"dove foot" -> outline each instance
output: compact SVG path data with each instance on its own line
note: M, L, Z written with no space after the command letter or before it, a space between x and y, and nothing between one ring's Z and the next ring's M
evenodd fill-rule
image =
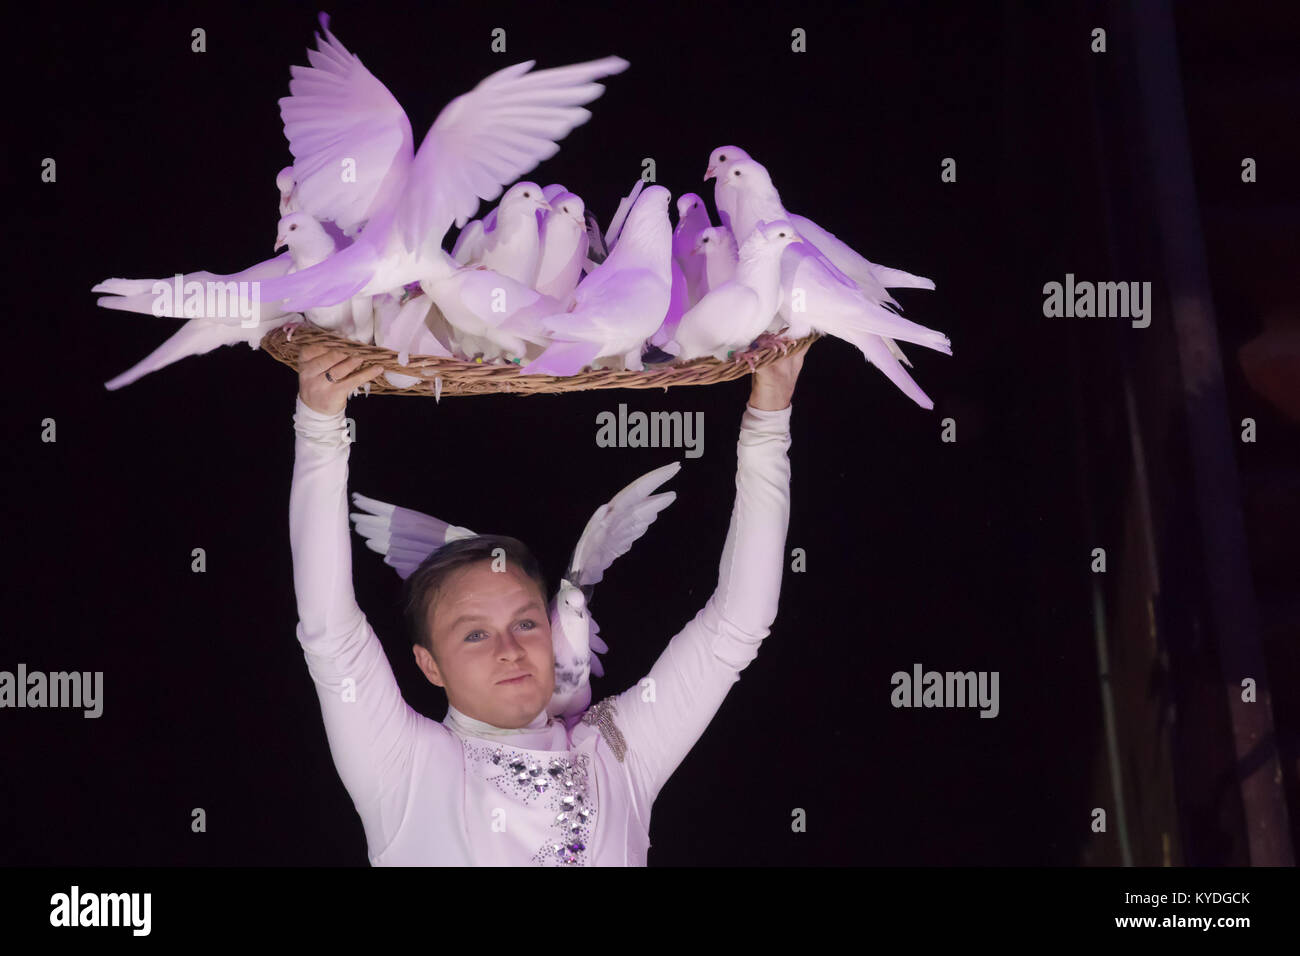
M784 356L795 343L795 340L782 335L776 335L768 332L764 332L754 341L752 349L779 348Z

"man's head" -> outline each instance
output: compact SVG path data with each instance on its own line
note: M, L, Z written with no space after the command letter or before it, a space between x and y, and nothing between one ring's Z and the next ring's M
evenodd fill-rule
M523 727L543 710L554 692L554 655L547 606L547 584L536 559L522 542L508 536L480 535L448 543L423 562L406 580L403 601L417 665L431 682L444 688L452 706L469 716L501 728ZM526 675L513 683L501 682L517 675Z

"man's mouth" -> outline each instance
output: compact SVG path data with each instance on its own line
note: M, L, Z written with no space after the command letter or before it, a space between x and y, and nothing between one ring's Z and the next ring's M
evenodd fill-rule
M532 676L528 674L524 674L517 677L496 682L499 684L506 684L506 685L519 683Z

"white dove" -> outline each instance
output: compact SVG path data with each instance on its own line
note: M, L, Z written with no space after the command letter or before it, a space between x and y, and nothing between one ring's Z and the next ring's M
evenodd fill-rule
M676 331L683 315L690 307L689 296L686 278L675 257L671 262L671 276L669 306L664 319L658 330L649 338L648 343L662 350L666 348L676 335Z
M540 186L531 182L521 182L510 187L501 200L496 226L490 233L482 229L460 235L452 256L463 264L487 267L528 286L535 286L541 255L541 243L538 224L537 211L550 209Z
M898 363L907 360L894 340L910 341L951 355L950 341L940 333L911 322L884 305L885 301L897 305L870 270L861 273L862 285L843 273L814 245L806 241L783 257L781 319L787 327L784 336L795 340L815 330L843 338L858 347L869 362L882 370L897 386L923 407L933 408L933 403ZM728 182L722 202L729 207L733 225L741 231L751 227L754 217L784 212L784 208L765 168L753 159L732 157L713 171ZM800 300L796 306L791 297L797 290ZM714 151L722 156L732 146Z
M701 298L709 292L734 278L737 269L738 255L737 243L730 229L724 226L703 228L697 235L692 254L697 260L704 262L701 284L697 287Z
M680 462L674 462L639 477L595 511L583 532L550 606L549 613L555 662L555 689L546 709L549 715L567 718L584 712L591 701L589 675L603 676L603 668L597 654L609 651L598 635L599 629L587 606L594 588L610 565L642 536L660 512L675 500L675 492L651 493L680 470ZM432 552L449 541L476 536L471 530L449 524L432 516L353 493L353 502L364 511L350 513L356 531L405 581Z
M779 313L787 327L782 337L798 340L815 330L847 340L860 350L868 361L878 368L906 394L924 408L933 409L933 403L905 371L883 336L916 343L951 356L950 342L943 334L916 324L870 301L859 289L846 287L829 272L820 258L806 251L811 247L805 242L788 250L782 259L782 297ZM798 309L791 301L797 291Z
M290 213L279 220L275 251L286 245L294 262L290 274L318 265L334 253L336 246L335 239L326 232L323 226L307 213L299 211ZM338 333L356 341L368 344L374 341L374 317L370 297L357 296L338 304L306 309L305 317L320 328Z
M414 280L447 278L457 262L440 247L450 225L464 226L480 202L497 198L506 182L512 182L558 151L556 142L591 117L580 105L603 94L603 87L592 80L625 70L629 63L618 57L530 73L534 60L501 69L444 107L416 152L408 118L391 94L328 30L328 16L320 15L325 37L317 36L318 51L307 51L312 67L292 67L291 95L279 101L286 135L294 157L295 195L301 209L320 221L331 220L347 234L361 227L353 243L313 267L264 285L263 298L295 310L336 304L358 295L371 296L400 289ZM345 182L342 169L356 174Z
M534 287L538 292L563 302L568 300L575 290L587 258L590 240L586 229L585 206L581 198L570 192L562 191L549 198L551 208L542 222L540 234L541 256Z
M539 357L520 369L522 374L572 375L602 357L621 356L625 369L642 371L641 356L646 341L663 324L670 302L671 280L671 226L667 211L670 194L665 187L654 185L641 192L618 233L617 241L607 258L576 287L569 310L542 319L542 325L551 337L551 343ZM505 322L507 328L519 329L516 319Z
M485 362L500 357L510 361L528 356L528 343L545 344L549 336L540 321L563 308L560 301L540 293L523 283L484 267L464 267L445 277L421 279L420 287L437 306L446 320L456 331L457 347L469 357L480 355Z
M705 260L694 254L697 238L701 231L712 226L708 212L702 199L695 193L687 193L678 197L676 203L679 220L673 234L673 257L683 273L686 282L689 306L694 306L703 296L705 290L701 288L704 278Z
M543 188L543 196L549 202L553 200L557 194L569 191L561 184L550 184ZM498 207L494 207L482 221L483 228L486 233L491 233L495 228ZM538 215L539 226L544 214L540 209Z
M894 311L901 311L901 305L888 293L886 286L909 287L934 289L933 281L903 271L870 263L810 220L789 214L784 207L766 169L739 147L727 146L717 148L711 156L705 178L715 177L715 202L728 211L724 219L734 219L732 226L741 242L756 222L781 217L791 221L831 274L842 283L859 288L873 303L886 304ZM892 338L885 338L885 344L900 361L911 364ZM802 232L806 226L810 234Z
M452 349L453 338L450 329L430 298L421 293L404 298L389 293L374 299L375 325L375 344L397 352L400 364L406 364L411 354L455 359Z
M244 342L255 350L269 331L294 319L296 315L277 307L261 305L257 326L245 328L240 321L230 322L224 296L219 309L217 298L176 296L161 298L154 290L157 284L173 285L175 277L164 279L108 279L94 286L91 291L105 294L95 302L102 308L178 318L191 317L177 331L137 364L104 384L107 390L116 390L185 357L207 353L218 347ZM182 290L196 282L206 289L211 282L226 287L228 283L258 282L284 275L294 264L287 252L232 275L219 275L207 271L181 275Z
M932 280L897 269L870 262L813 221L787 212L787 216L806 241L818 248L841 272L860 284L867 275L886 288L918 288L932 290L936 287ZM723 168L740 159L751 159L748 153L735 145L717 148L711 155L704 180L715 177L715 200L724 223L728 222L737 194L724 180Z
M769 223L760 223L741 247L735 277L708 292L699 302L682 316L675 338L678 348L677 359L686 361L707 355L725 361L731 352L747 349L768 327L776 313L781 294L781 259L786 246L800 241L792 225L787 220Z

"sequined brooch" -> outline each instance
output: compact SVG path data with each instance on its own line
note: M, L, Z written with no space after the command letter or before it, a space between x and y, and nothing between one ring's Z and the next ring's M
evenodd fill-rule
M616 697L607 697L588 709L581 718L581 724L595 725L614 753L619 762L623 762L627 747L625 739L614 721L616 710Z

